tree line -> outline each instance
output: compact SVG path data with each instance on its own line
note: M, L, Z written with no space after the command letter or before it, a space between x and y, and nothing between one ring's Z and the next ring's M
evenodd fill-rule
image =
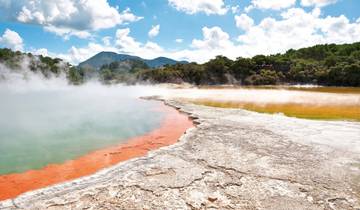
M44 78L58 77L61 75L65 75L68 80L70 84L80 84L84 81L80 71L74 66L73 66L59 58L53 58L46 56L38 55L34 55L31 53L23 53L19 51L13 51L7 48L2 48L0 51L0 64L14 72L21 73L25 73L26 71L30 71L34 73L38 73L44 76Z
M119 83L127 83L132 84L141 82L162 83L182 83L184 82L196 85L219 85L224 84L247 85L304 84L310 84L330 86L360 86L360 42L356 43L338 45L332 44L318 45L311 47L296 50L290 49L286 53L266 56L264 55L257 55L251 58L238 57L235 61L223 56L218 56L203 64L192 63L169 65L154 69L148 67L144 62L136 60L127 60L103 65L100 69L82 68L73 66L65 62L58 58L52 58L44 56L36 56L29 53L23 53L4 48L0 50L0 63L15 71L23 68L24 60L26 60L27 69L34 72L38 72L42 74L47 78L64 74L70 83L76 85L81 84L89 80L97 79L106 84Z
M270 56L258 55L251 58L245 58L239 57L235 61L223 56L219 56L203 64L194 63L169 65L155 70L144 70L138 75L138 79L158 83L168 82L173 83L178 83L185 82L197 85L238 84L236 85L265 85L288 84L312 84L330 86L360 86L360 43L338 45L332 44L318 45L297 50L292 49L283 54L269 55Z

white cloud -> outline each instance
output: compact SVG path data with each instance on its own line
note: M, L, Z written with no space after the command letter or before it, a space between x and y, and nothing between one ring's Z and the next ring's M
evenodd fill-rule
M247 29L234 41L227 32L218 26L202 28L202 38L198 39L193 39L189 48L182 50L172 49L165 49L153 42L140 42L131 36L130 28L118 29L114 38L109 40L109 45L103 44L91 43L87 46L83 48L79 48L73 47L66 56L71 61L75 64L88 58L101 51L111 51L136 55L146 58L154 58L159 56L163 56L179 60L184 60L200 62L205 62L217 55L223 55L233 59L240 56L245 57L249 57L260 54L270 55L271 54L282 53L291 48L296 49L304 47L312 46L316 44L335 43L350 43L360 41L360 21L351 21L343 15L335 17L330 16L322 17L320 8L315 8L311 11L307 12L300 8L291 8L281 13L277 19L270 17L265 18L257 24L251 23L238 25Z
M251 4L247 7L245 9L246 12L248 12L253 9L255 8L260 9L267 9L278 10L291 7L291 6L295 5L296 1L297 0L251 0Z
M49 53L47 49L45 48L42 48L34 50L31 52L36 55L49 56Z
M281 14L281 18L278 20L270 17L264 18L259 24L248 27L248 30L238 37L238 43L232 42L228 34L219 27L208 28L203 27L203 40L193 40L192 49L169 53L168 55L178 59L186 59L190 61L204 62L218 55L224 55L232 59L240 56L245 57L249 57L260 54L270 55L271 54L282 53L290 49L295 49L312 46L317 44L334 43L340 44L345 43L351 43L360 41L360 22L352 22L343 15L335 17L328 16L324 18L320 16L321 12L319 8L315 8L311 11L307 12L300 8L291 8Z
M327 5L332 4L337 2L337 0L301 0L301 5L304 6L311 6L322 7Z
M211 28L205 27L202 28L203 35L203 39L202 40L194 39L192 42L192 47L199 49L211 50L224 49L225 49L232 46L232 42L228 39L230 38L228 34L221 29L220 27L216 26Z
M111 41L112 37L108 36L106 36L102 38L102 42L103 42L105 46L110 46L111 45Z
M223 0L168 0L169 4L173 7L179 11L182 11L188 14L192 14L199 13L201 12L206 14L207 15L217 14L218 15L223 15L227 13L228 9L225 5Z
M4 33L0 38L0 45L5 46L3 47L9 48L15 50L23 51L23 40L20 35L16 32L9 29L6 29Z
M110 6L106 0L54 0L50 1L42 0L19 0L15 1L9 0L2 0L0 7L0 13L4 14L2 18L13 21L18 21L23 23L34 24L45 26L47 31L53 32L58 35L77 36L81 38L85 38L89 37L88 31L94 31L102 29L111 28L117 25L140 20L143 17L138 17L131 13L130 9L119 12L117 8Z
M183 39L179 38L174 40L176 41L174 42L178 43L182 43L183 41Z
M120 13L120 14L117 19L117 24L115 25L126 23L135 22L140 20L144 18L143 17L137 16L132 13L130 9L131 8L128 8L126 9ZM105 27L108 28L110 28L114 26L116 26L110 23L109 27Z
M320 11L317 7L312 11L308 13L302 9L298 8L292 8L281 14L282 19L278 20L269 17L264 19L257 25L253 26L244 34L239 36L238 40L242 49L243 55L252 56L258 54L270 54L284 52L291 48L296 49L311 46L316 44L333 43L349 43L357 41L360 41L360 23L351 23L345 16L333 17L329 16L325 18L320 17Z
M203 35L203 39L194 39L191 45L191 49L189 49L178 51L166 51L165 56L179 60L183 60L194 61L202 63L207 61L212 58L218 55L224 55L229 57L233 57L233 55L236 55L236 48L232 41L230 40L230 36L219 27L215 26L210 28L204 26L202 30Z
M237 27L246 31L247 30L251 27L252 27L254 23L253 19L249 17L249 16L245 14L242 14L238 16L235 16L236 25Z
M148 36L151 38L156 37L159 33L160 29L160 25L154 25L156 26L152 26L151 30L148 32Z
M144 49L151 51L158 52L163 52L163 48L161 47L157 44L153 42L148 41L144 46Z
M240 9L238 5L234 6L232 6L231 9L232 13L234 14L238 12L239 12Z
M115 43L117 47L125 52L130 53L140 48L141 43L136 41L133 37L129 36L130 30L129 28L124 28L126 29L118 29L116 32L116 41Z
M120 52L135 55L142 56L146 58L151 57L158 55L159 56L164 52L162 48L157 44L153 42L148 42L144 44L135 40L134 38L130 36L130 31L129 27L124 29L118 29L116 32L116 43L115 41L116 46Z
M82 31L71 29L66 28L62 28L51 26L46 26L45 25L44 30L55 34L62 37L65 41L66 40L70 39L71 36L75 36L79 38L84 39L91 37L91 36L90 32L86 31Z

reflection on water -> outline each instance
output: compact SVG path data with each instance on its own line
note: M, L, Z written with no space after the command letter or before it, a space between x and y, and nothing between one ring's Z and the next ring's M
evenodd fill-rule
M139 100L132 93L133 89L129 87L106 87L98 86L94 88L88 87L69 87L62 89L42 89L26 91L15 91L11 89L0 88L0 174L20 172L32 169L42 168L50 163L60 163L83 155L91 151L120 143L131 137L142 135L160 126L163 114L155 109L158 104L154 102Z

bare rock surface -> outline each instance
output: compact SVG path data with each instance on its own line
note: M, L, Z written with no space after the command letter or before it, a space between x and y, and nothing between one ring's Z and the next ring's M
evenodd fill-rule
M277 115L260 114L238 109L221 109L182 103L174 101L167 101L168 104L189 114L197 124L196 128L189 129L176 144L151 152L145 157L130 160L99 172L94 175L21 195L15 199L0 203L0 209L280 209L360 209L360 123L304 120Z

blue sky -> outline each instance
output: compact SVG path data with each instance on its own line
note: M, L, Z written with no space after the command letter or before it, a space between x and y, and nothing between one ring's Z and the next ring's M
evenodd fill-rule
M297 48L326 43L348 43L360 41L360 1L356 0L90 0L86 1L74 0L55 0L51 1L41 0L0 0L0 47L8 47L18 50L62 58L74 64L84 60L101 51L111 51L138 55L147 58L165 56L177 59L185 59L191 61L204 62L217 55L222 54L234 59L240 56L247 57L259 54L271 54L285 51L291 48Z

